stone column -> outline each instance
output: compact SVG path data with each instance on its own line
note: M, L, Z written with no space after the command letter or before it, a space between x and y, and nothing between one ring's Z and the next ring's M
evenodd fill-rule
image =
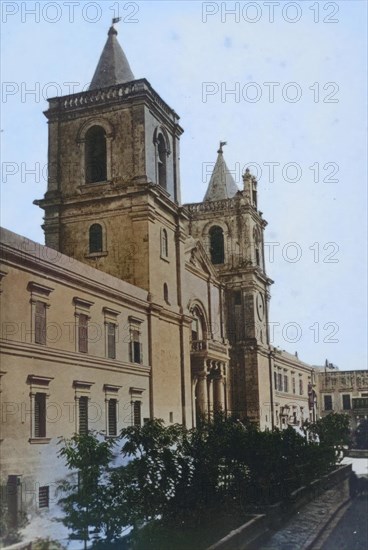
M219 410L225 411L225 395L224 380L223 371L221 363L219 363L219 370L214 379L214 407L216 411L221 411Z
M192 378L191 394L192 414L192 426L196 428L196 406L197 408L196 399L196 391L197 381L198 381L197 377Z
M210 419L214 411L214 403L213 382L213 378L210 372L210 374L207 378L207 382L208 402L208 418ZM211 365L212 361L208 363Z
M196 387L196 409L198 414L207 419L208 413L208 408L207 385L207 373L204 371L198 374L198 379Z

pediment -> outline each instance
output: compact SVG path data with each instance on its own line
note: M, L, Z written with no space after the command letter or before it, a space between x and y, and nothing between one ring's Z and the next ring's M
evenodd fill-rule
M194 270L199 271L216 280L219 278L201 242L189 236L185 243L185 258L186 264Z

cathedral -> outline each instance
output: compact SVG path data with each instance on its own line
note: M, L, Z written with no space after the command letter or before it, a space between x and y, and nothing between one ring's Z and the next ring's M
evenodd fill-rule
M258 207L257 180L246 170L239 190L224 160L224 142L220 142L216 162L202 203L181 204L180 175L180 137L183 131L177 114L144 79L136 80L112 25L88 91L50 99L46 117L49 137L48 157L49 175L46 195L34 203L44 210L45 247L4 229L1 234L2 358L0 375L3 406L2 449L3 483L15 488L9 507L49 508L55 486L63 471L57 455L57 439L94 429L114 438L126 424L142 425L149 418L162 418L167 424L180 423L190 428L219 411L252 421L264 429L298 424L315 417L314 369L293 355L270 346L268 319L271 279L267 276L264 255L264 231L267 223Z

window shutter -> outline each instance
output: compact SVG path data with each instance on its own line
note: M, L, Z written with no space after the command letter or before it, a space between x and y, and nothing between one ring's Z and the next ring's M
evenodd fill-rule
M39 508L48 508L49 506L49 486L41 486L43 487L39 487Z
M79 434L82 435L86 435L88 432L88 397L84 396L83 396L79 398Z
M133 406L133 422L134 426L141 426L141 402L139 401L134 401Z
M46 345L46 306L43 302L37 301L35 305L35 343Z
M102 226L99 224L94 224L90 227L89 232L89 252L91 253L102 252L103 248L103 233Z
M107 337L108 339L108 358L115 359L116 357L116 344L115 340L116 328L114 324L115 323L108 323L108 329L107 327L108 333Z
M40 393L36 393L34 403L34 433L35 437L46 437L46 394Z
M78 336L79 352L86 353L88 352L88 319L87 315L83 314L80 314L79 317L78 332Z
M115 399L109 399L108 404L108 434L112 436L118 435L117 434L117 400Z

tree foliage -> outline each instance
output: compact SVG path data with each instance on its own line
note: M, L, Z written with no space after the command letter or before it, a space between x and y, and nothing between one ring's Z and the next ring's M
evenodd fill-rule
M189 430L179 425L165 426L162 420L150 420L142 427L131 426L123 429L119 438L106 439L92 433L62 441L60 453L72 473L78 471L79 475L70 475L61 485L60 489L63 493L60 503L64 511L64 523L72 532L71 539L104 541L108 544L119 541L126 529L132 528L136 540L142 537L142 532L151 532L152 525L160 525L177 533L184 528L192 532L213 521L214 515L224 514L230 517L240 513L244 518L244 512L254 505L270 504L289 497L293 490L328 472L336 464L334 445L345 442L345 423L340 419L329 419L308 428L319 433L321 444L310 442L291 428L285 430L261 431L252 424L244 424L218 413L211 422L201 422L197 428ZM120 447L123 466L112 466L113 446ZM150 527L140 528L148 523Z
M356 448L361 449L368 449L368 420L366 419L362 419L356 429L355 434L355 444Z
M308 432L318 436L321 446L324 446L335 449L336 457L339 461L343 458L345 448L351 444L350 438L349 417L347 414L336 413L332 412L326 416L317 420L316 422L307 424L306 428Z

